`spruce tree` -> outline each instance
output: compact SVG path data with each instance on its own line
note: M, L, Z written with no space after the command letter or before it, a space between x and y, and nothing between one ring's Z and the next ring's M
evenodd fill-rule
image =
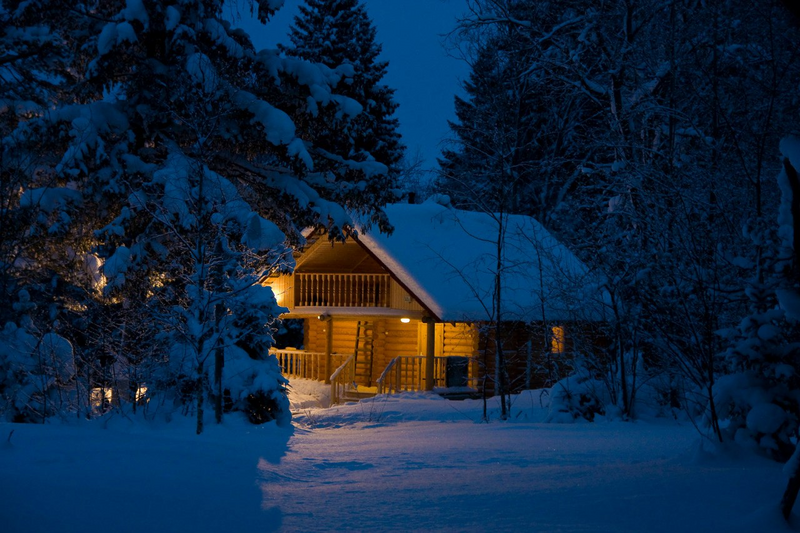
M523 75L524 64L519 55L511 50L514 44L512 37L496 35L481 44L464 87L468 98L454 97L457 121L449 123L454 136L451 149L444 150L440 163L441 171L438 188L450 196L454 204L469 209L534 213L541 214L543 206L535 205L542 196L534 192L542 182L536 183L538 175L532 172L539 158L535 151L536 116L532 91L533 87Z
M352 69L352 76L334 87L334 92L361 103L362 111L354 120L344 123L336 116L330 117L328 122L315 129L314 140L317 145L332 152L346 154L357 160L373 159L389 167L389 175L366 184L369 189L384 190L394 188L404 151L398 131L398 121L393 115L399 105L393 100L394 90L382 83L389 63L379 60L381 45L375 41L376 31L363 5L357 0L307 0L305 5L300 5L300 14L295 19L289 37L292 45L279 47L288 55L323 64L331 68L346 66Z

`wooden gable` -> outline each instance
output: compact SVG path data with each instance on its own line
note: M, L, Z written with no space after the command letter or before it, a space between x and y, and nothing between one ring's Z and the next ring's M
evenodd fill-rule
M348 239L345 243L328 241L323 234L317 233L308 236L309 246L295 253L296 266L293 274L273 276L267 282L274 290L279 304L290 309L289 316L314 315L326 312L339 312L345 307L350 314L356 314L358 309L367 309L376 316L400 316L421 317L426 310L419 302L371 252L355 239Z

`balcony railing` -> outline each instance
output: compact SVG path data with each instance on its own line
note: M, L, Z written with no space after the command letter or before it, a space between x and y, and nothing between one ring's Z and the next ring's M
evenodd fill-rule
M308 273L294 273L295 284L294 289L295 307L389 307L390 289L390 276L386 274L330 274Z

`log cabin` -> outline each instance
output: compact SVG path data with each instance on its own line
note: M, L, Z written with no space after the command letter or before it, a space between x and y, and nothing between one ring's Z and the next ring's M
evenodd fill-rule
M321 380L331 384L331 404L386 393L431 389L454 397L493 392L496 379L495 356L499 338L506 358L511 387L517 390L550 384L574 348L577 328L601 319L602 309L591 287L588 269L532 217L463 211L451 207L445 198L418 204L393 204L384 208L395 230L389 235L368 231L344 242L332 242L320 231L308 234L306 245L296 253L293 273L273 276L268 281L280 305L288 309L282 318L303 319L303 348L274 350L287 377Z

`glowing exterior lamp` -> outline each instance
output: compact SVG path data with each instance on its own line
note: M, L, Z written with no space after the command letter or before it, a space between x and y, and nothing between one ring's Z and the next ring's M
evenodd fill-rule
M401 322L405 324L410 323L410 318L404 317L400 319Z

